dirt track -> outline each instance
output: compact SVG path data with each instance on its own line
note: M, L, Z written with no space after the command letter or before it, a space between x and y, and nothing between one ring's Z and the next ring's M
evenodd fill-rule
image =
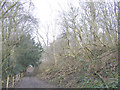
M52 84L48 82L42 81L35 77L23 77L21 81L17 84L15 88L59 88L57 86Z

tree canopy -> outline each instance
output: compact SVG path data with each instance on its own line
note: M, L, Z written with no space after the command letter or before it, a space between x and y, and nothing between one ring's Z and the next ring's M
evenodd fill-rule
M11 78L17 74L18 74L24 71L27 67L27 66L31 64L36 67L37 66L42 62L38 61L40 60L41 54L43 50L40 42L38 43L36 43L33 37L32 31L35 30L35 29L38 24L37 20L29 11L33 8L30 8L32 4L31 4L32 2L31 1L27 2L22 2L18 0L16 1L15 1L4 0L0 1L0 22L1 26L0 30L1 40L0 42L2 43L2 59L1 57L2 63L2 76L3 85L8 88L9 86L9 78ZM25 9L24 5L25 3L29 5L30 7L27 9Z

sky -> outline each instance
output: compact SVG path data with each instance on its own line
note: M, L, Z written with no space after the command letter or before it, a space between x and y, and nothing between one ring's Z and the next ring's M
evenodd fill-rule
M52 42L54 40L53 37L54 34L55 38L55 40L60 33L60 29L57 27L56 22L57 24L56 19L60 18L59 17L59 12L61 12L63 10L68 10L68 2L71 2L75 4L75 5L79 4L77 2L78 0L73 1L75 0L32 0L33 3L35 7L34 13L35 17L37 17L39 20L39 32L43 37L45 40L46 41L47 41L46 34L46 32L48 32L49 40L49 42ZM48 29L48 25L49 27L49 31L47 31ZM42 39L41 40L42 42Z
M67 9L67 0L32 0L33 4L34 2L35 8L35 13L34 11L35 18L36 16L39 20L39 33L44 37L45 41L47 41L46 36L46 32L48 32L49 40L49 42L52 42L53 40L53 35L56 35L57 36L59 32L56 26L56 22L55 22L58 17L59 11L60 11L64 8L65 9ZM47 31L48 29L48 25L49 27L49 31Z
M58 11L61 11L62 9L67 10L67 2L72 2L73 0L32 0L32 1L34 4L36 8L36 12L37 10L36 14L38 17L39 18L40 18L43 23L49 22L57 17ZM76 1L77 1L79 0L74 0ZM74 3L76 3L75 1Z
M52 20L54 15L55 17L57 10L60 10L59 5L61 4L65 4L65 0L32 0L35 6L37 11L36 14L38 17L39 19L40 17L40 20L44 23L51 21L51 18Z
M72 2L72 3L76 5L78 4L77 1L79 0L31 0L34 5L34 9L35 8L32 12L31 14L38 19L39 23L39 27L38 28L40 34L44 39L46 43L47 41L46 34L48 31L48 36L50 44L54 39L53 40L53 35L55 36L55 40L60 33L60 30L58 26L57 27L57 23L56 19L57 19L61 16L59 16L61 11L64 10L68 10L68 3ZM25 9L29 10L28 9L29 5L27 4L25 4L24 8L25 6ZM30 2L30 0L21 0L21 2ZM40 40L42 41L41 37ZM35 39L36 41L38 40L36 39ZM48 28L49 25L49 30Z

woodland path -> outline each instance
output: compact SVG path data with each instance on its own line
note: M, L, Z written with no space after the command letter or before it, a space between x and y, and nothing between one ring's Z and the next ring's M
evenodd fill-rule
M40 80L36 77L30 77L26 76L28 77L23 77L19 83L18 81L18 84L14 87L17 88L58 88L57 85L55 85L52 83Z
M31 68L29 69L28 70L24 75L25 75L20 81L20 83L19 81L15 87L16 88L60 88L58 86L50 82L41 80L40 78L35 76L33 71L33 69L31 73ZM29 72L29 73L28 74L28 72Z

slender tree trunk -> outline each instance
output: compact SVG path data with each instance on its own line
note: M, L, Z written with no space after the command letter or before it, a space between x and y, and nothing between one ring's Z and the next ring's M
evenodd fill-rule
M53 42L53 50L54 62L55 67L57 63L56 55L55 46L55 39ZM52 37L55 38L55 36Z
M15 80L13 75L12 82L12 87L14 87L15 83L14 84Z
M9 76L8 74L7 79L6 88L9 88Z

